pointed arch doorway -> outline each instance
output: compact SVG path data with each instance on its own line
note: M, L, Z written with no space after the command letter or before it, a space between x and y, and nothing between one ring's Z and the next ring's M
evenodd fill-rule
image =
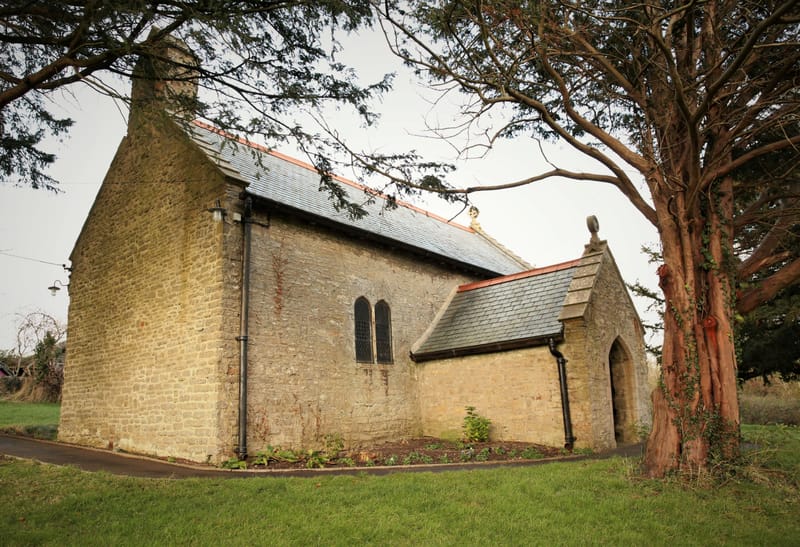
M635 393L633 363L630 353L621 339L617 338L612 345L608 357L614 432L615 441L620 445L629 444L637 442L636 432L634 395Z

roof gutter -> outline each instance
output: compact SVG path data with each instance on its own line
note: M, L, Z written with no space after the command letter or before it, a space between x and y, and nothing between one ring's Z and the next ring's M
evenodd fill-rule
M410 358L415 362L421 362L433 360L444 359L466 356L507 351L545 345L554 339L560 341L563 339L563 335L554 335L550 334L533 337L467 347L462 347L424 352L410 353Z
M570 409L566 373L565 366L567 362L566 358L556 349L556 342L553 337L548 340L549 351L556 359L558 371L561 398L562 414L564 426L565 442L564 447L570 451L573 447L576 439L573 434L570 413Z

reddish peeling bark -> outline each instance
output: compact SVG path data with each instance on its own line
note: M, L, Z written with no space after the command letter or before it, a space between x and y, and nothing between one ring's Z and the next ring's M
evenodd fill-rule
M731 456L737 451L739 417L732 324L735 270L732 255L733 230L767 221L774 229L759 242L753 240L741 272L752 275L768 267L779 271L741 296L739 311L752 308L800 278L800 258L792 264L784 236L797 222L796 194L791 183L800 136L796 130L797 106L794 79L797 61L796 34L797 1L782 0L763 10L742 10L738 3L709 0L665 6L655 2L633 3L626 7L541 1L535 13L494 2L461 3L458 10L428 10L420 27L410 26L391 7L381 8L382 18L426 53L419 58L408 54L401 37L394 53L431 74L437 83L452 84L473 97L464 113L471 124L497 104L520 107L488 143L512 128L542 129L579 153L598 162L605 169L577 172L556 167L512 183L449 190L467 195L478 190L509 188L559 176L614 185L659 230L665 266L658 271L666 303L661 388L653 395L654 422L644 461L649 475L660 476L672 471L704 469L714 455ZM416 35L420 28L447 43L447 49L428 48ZM627 39L630 55L624 57L597 45ZM746 210L733 213L734 176ZM649 195L644 197L629 170L644 177ZM607 115L595 115L598 96L608 101Z
M728 269L726 251L731 234L723 219L732 205L727 185L722 183L713 198L687 205L684 194L671 194L669 208L662 206L661 237L666 265L658 269L659 283L666 301L661 385L653 394L653 426L645 454L645 468L648 476L659 477L673 471L695 473L708 467L710 455L731 458L738 449L739 414L736 384L736 367L732 328L732 270Z

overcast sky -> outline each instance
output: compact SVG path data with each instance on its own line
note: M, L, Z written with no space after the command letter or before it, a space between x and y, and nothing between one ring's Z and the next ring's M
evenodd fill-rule
M54 297L46 290L56 279L67 284L68 276L59 264L69 264L68 258L113 156L126 130L127 109L87 88L77 88L57 98L60 107L77 121L65 142L50 144L59 157L51 172L64 192L57 194L0 184L0 349L13 348L19 317L33 311L43 311L66 323L69 295L64 289ZM614 187L596 183L553 180L512 190L473 194L473 201L480 210L479 222L491 236L537 267L578 258L590 237L584 219L591 214L599 217L601 238L608 241L625 281L640 281L656 287L655 268L640 251L642 245L652 245L658 240L656 231ZM412 78L401 73L392 92L376 107L383 117L378 129L368 132L359 127L355 120L343 118L337 129L360 146L389 152L415 147L431 159L454 161L454 151L444 143L418 137L441 111L433 111ZM495 184L520 179L549 169L535 142L525 137L498 145L484 158L461 162L454 179L460 185ZM373 49L361 44L354 59L368 78L393 69L392 59L376 62ZM547 158L561 167L576 170L592 168L575 153L563 147L548 147ZM442 214L449 214L443 203L422 204ZM468 225L470 219L465 211L455 221ZM297 155L293 149L278 149L291 155ZM637 302L642 315L644 303Z

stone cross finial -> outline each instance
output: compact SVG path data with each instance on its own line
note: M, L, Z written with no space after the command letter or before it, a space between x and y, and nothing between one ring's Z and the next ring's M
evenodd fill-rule
M591 235L589 245L593 246L601 242L598 236L599 226L599 222L596 216L592 215L586 218L587 227Z

